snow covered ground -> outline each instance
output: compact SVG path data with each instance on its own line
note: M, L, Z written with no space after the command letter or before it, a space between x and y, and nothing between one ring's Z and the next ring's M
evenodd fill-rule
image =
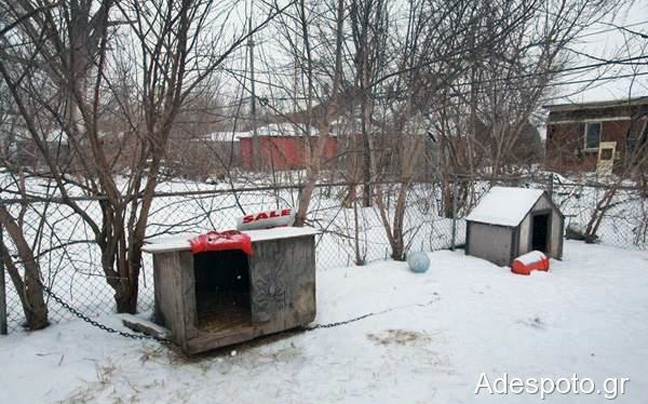
M462 252L439 251L429 254L433 266L424 274L411 274L405 263L381 262L367 266L321 270L318 274L318 315L315 323L325 324L351 319L371 312L376 314L359 321L336 327L280 335L190 359L156 342L133 340L109 334L80 321L56 325L44 331L0 337L0 401L8 403L260 403L401 403L542 402L540 391L534 394L530 378L544 379L545 391L556 381L561 392L544 395L544 402L577 403L601 403L612 397L622 403L645 403L648 386L648 252L620 250L611 247L567 241L563 262L551 261L551 272L520 276L476 258L464 256ZM522 394L500 394L504 384L495 385L496 378L522 378L526 388ZM101 317L102 323L121 328L119 315ZM479 382L493 386L492 396L485 387L474 394Z

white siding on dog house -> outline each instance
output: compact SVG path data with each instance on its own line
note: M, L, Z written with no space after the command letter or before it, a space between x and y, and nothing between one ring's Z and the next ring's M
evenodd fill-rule
M472 224L470 235L471 239L478 239L482 242L471 244L470 255L476 256L487 260L501 266L505 266L509 264L508 260L512 247L512 236L509 228L500 226L494 226L478 223Z

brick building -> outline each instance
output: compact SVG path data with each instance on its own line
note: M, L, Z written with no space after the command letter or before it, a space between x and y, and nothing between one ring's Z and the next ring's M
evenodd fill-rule
M627 157L641 145L648 141L648 96L631 99L573 104L550 105L543 107L550 111L547 125L546 148L546 163L550 169L560 172L572 172L595 171L600 161L608 159L613 162L615 167L622 167Z

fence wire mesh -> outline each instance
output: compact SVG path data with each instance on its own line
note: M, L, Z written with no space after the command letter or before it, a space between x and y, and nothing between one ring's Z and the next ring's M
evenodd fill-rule
M546 190L564 214L566 225L585 226L603 195L611 189L608 185L583 182L571 182L552 175L540 178L502 178L495 180L467 180L455 178L449 181L413 184L408 191L403 218L404 241L408 250L428 252L464 246L465 241L465 217L493 185L504 185L540 188ZM42 280L56 295L89 317L97 317L115 312L114 292L106 281L101 262L101 251L94 238L94 234L84 221L66 205L50 201L17 202L5 200L1 202L15 217L19 217L25 235L33 247L42 271ZM168 236L234 228L238 218L246 214L266 210L297 206L301 188L294 186L254 188L233 191L204 184L192 186L183 181L164 185L154 199L147 229L147 241ZM350 184L320 185L315 189L308 216L308 224L322 231L316 238L316 264L319 271L388 259L392 253L384 221L377 206L362 207L362 187ZM619 188L597 232L600 242L618 247L648 249L648 200L637 189L630 186ZM152 311L154 304L154 291L151 255L144 254L140 276L138 308L140 312ZM7 319L9 332L20 331L25 320L20 300L11 281L7 276ZM381 184L387 221L392 225L397 207L400 184ZM64 322L74 317L71 313L47 295L50 322ZM81 200L80 204L86 213L97 220L102 219L98 200ZM9 253L15 261L18 255L5 232L4 239Z

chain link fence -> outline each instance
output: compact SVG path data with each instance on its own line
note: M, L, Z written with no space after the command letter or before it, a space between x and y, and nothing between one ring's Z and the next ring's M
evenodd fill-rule
M449 181L414 184L409 190L404 217L403 229L406 246L411 251L431 251L460 247L465 243L465 217L492 185L533 187L545 189L565 215L566 225L575 224L586 225L601 196L609 189L606 185L570 182L552 175L539 178L525 177L473 180L454 178ZM91 318L114 312L113 290L108 286L101 267L101 253L90 228L67 206L49 201L17 202L1 201L12 214L22 218L24 232L36 252L43 274L43 283L63 301ZM234 228L237 218L249 213L297 206L300 188L296 186L273 186L241 189L177 181L162 185L150 212L146 238L150 241L168 236ZM308 224L322 231L316 238L318 271L389 259L391 251L383 219L377 206L362 207L361 186L349 184L320 184L315 189L309 211ZM598 233L601 242L619 247L648 249L647 231L648 203L636 188L626 187L617 192ZM140 279L139 312L153 311L154 293L151 255L144 254ZM24 320L21 304L11 282L8 278L6 288L9 332L21 331ZM381 184L388 221L393 224L399 188L399 184ZM63 322L73 317L73 313L47 295L50 322ZM99 220L101 211L97 200L85 199L80 202L88 215Z
M624 248L644 250L648 249L648 195L642 194L642 190L632 184L611 185L604 183L587 181L583 182L576 182L556 179L553 186L553 200L565 216L565 227L573 226L577 231L584 231L601 200L609 193L613 191L613 196L606 210L602 221L596 232L597 241L603 244Z

